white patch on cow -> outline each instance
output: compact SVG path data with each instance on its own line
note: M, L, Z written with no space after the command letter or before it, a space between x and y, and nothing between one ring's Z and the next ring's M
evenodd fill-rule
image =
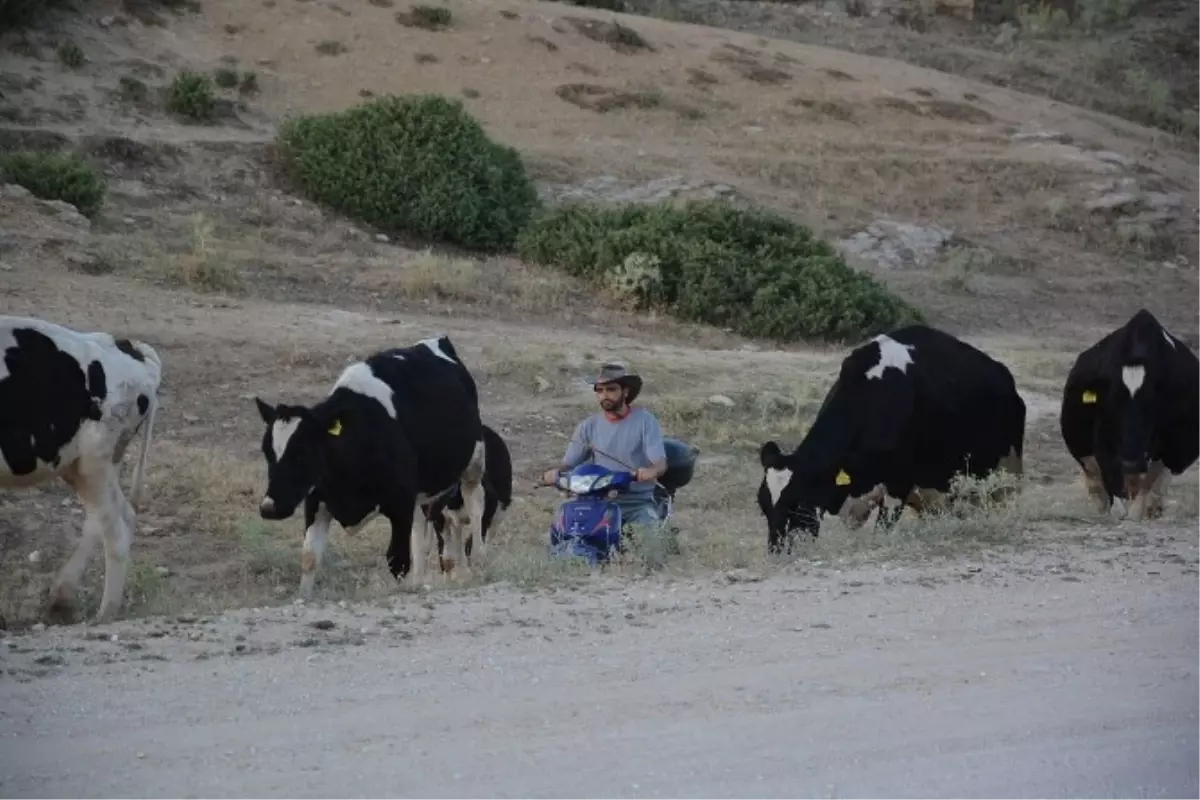
M325 504L319 503L312 524L306 529L302 552L301 567L302 573L298 596L307 601L312 599L315 580L315 573L322 562L327 545L332 516Z
M112 619L122 602L139 496L157 408L156 398L162 375L162 360L153 348L143 343L130 341L145 359L140 362L117 349L114 337L105 332L82 333L38 318L0 316L0 352L16 344L14 328L31 328L50 338L59 350L71 356L85 374L91 362L99 362L105 372L106 394L99 402L100 420L83 420L75 437L58 448L58 466L44 462L37 463L33 472L16 476L7 462L0 458L0 488L27 488L60 476L74 489L85 509L83 533L70 557L57 574L51 589L51 603L71 604L96 541L103 541L105 556L104 588L98 616L99 622ZM126 447L140 428L144 440L135 470L129 499L121 492L119 471ZM138 408L139 395L150 401L144 416ZM0 357L0 381L10 376Z
M1126 366L1122 368L1122 380L1125 386L1128 390L1131 396L1135 396L1142 386L1145 378L1145 367L1138 365L1134 366Z
M882 378L885 370L890 367L905 373L908 365L913 363L910 353L914 346L903 344L881 333L873 339L878 345L880 352L880 360L875 366L866 371L867 379L875 379Z
M290 439L294 434L299 426L301 420L297 418L291 419L277 419L272 425L272 449L277 462L282 460Z
M793 474L790 469L779 469L767 468L765 478L772 505L777 504L783 491L790 481Z
M396 418L392 389L375 375L365 362L358 362L351 365L344 370L335 384L335 388L346 388L357 393L374 399L380 403L391 418Z
M437 356L453 364L459 363L439 348L438 337L427 338L417 343L423 345L431 351Z

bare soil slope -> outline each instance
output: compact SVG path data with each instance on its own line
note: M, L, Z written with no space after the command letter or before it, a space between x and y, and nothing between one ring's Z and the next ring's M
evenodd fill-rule
M517 504L480 579L542 586L568 579L536 559L554 496L527 488L592 402L584 378L599 357L626 357L647 376L646 400L672 432L700 445L705 456L695 482L680 496L685 553L667 572L677 576L741 569L766 570L762 526L753 504L756 446L768 437L795 444L828 386L843 348L771 348L714 331L605 309L574 281L512 261L423 252L376 236L288 194L274 181L268 143L285 113L343 108L365 92L460 92L495 136L521 149L548 191L604 175L634 184L674 173L732 187L737 195L793 214L832 236L849 235L881 215L952 228L957 238L929 264L879 274L941 323L1010 363L1030 404L1028 501L1009 516L935 526L890 539L830 530L804 563L900 562L1032 548L1086 568L1195 571L1196 477L1178 481L1165 521L1116 527L1090 518L1056 428L1057 394L1074 353L1143 305L1193 344L1196 338L1196 163L1136 125L905 64L720 30L550 4L452 2L452 26L435 32L400 24L388 4L206 2L197 13L147 9L147 3L95 3L85 15L4 42L4 146L79 147L103 164L110 181L109 204L93 224L14 194L0 198L5 227L0 284L7 310L149 339L167 358L163 411L151 457L150 505L139 521L130 613L193 611L288 600L298 580L300 521L264 526L254 514L263 479L253 398L315 400L347 361L374 347L447 331L482 383L486 416L510 440L517 466ZM61 486L7 497L0 508L3 613L10 627L36 621L46 589L80 523L77 506ZM227 92L218 124L189 126L163 112L159 90L180 67L213 71L231 65L256 72L258 92ZM334 538L339 560L317 590L330 600L379 597L396 591L382 566L383 528L376 524L355 542ZM1154 192L1181 200L1158 209L1086 206L1114 192ZM615 18L649 46L611 45L592 23ZM79 44L87 61L72 69L54 61L55 49L68 40Z

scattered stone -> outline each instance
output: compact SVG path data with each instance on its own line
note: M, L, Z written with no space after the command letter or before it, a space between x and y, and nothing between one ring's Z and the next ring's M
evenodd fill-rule
M589 179L580 184L553 184L540 187L539 192L545 202L559 202L573 200L625 203L632 202L655 203L674 199L687 200L710 200L723 199L738 202L736 190L727 184L710 182L705 180L675 175L658 178L639 184L623 184L614 176L604 175Z
M760 582L765 579L762 574L739 568L726 572L724 576L725 581L729 583L753 583Z
M42 558L40 551L36 550L28 554L28 561L33 564L37 564L41 562Z
M1112 151L1093 151L1091 154L1093 158L1097 159L1103 162L1113 164L1124 167L1133 167L1134 161L1128 157Z
M310 623L310 626L319 630L330 630L335 627L335 623L331 620L325 619L321 619Z
M1065 144L1069 144L1073 141L1071 136L1062 132L1052 131L1038 131L1024 131L1018 132L1012 135L1012 140L1018 142L1027 141L1050 142Z
M552 388L551 382L543 376L537 376L535 380L536 386L536 392L541 393L547 391Z
M1132 192L1119 191L1117 192L1110 192L1088 201L1084 206L1090 211L1114 211L1129 210L1140 204L1141 198L1139 194Z
M1001 48L1011 47L1017 40L1019 33L1019 28L1011 22L1005 22L1000 26L999 31L994 41L994 46Z
M931 264L941 249L952 241L954 235L952 230L937 225L923 226L886 219L878 219L865 229L838 243L845 253L870 261L884 268L891 269L914 266L923 267Z
M155 569L155 573L160 577L170 577L173 573L168 567L159 565Z
M733 399L721 394L716 394L708 397L708 402L714 405L718 405L726 407L732 407L736 404Z
M390 243L390 238L385 234L381 233L377 233L374 237L377 242L382 243Z

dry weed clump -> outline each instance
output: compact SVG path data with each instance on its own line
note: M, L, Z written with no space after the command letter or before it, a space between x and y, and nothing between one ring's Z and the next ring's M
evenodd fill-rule
M577 32L589 39L606 44L618 52L625 54L634 54L644 50L653 52L654 48L635 30L615 21L606 21L575 17L565 17L564 21L572 25Z
M453 19L451 11L446 7L418 4L410 7L409 12L397 12L394 19L401 25L433 31L445 30L451 26Z
M211 219L200 211L191 216L191 227L187 252L176 255L167 261L169 280L199 291L238 293L245 287L237 269L222 252L214 235L215 228Z

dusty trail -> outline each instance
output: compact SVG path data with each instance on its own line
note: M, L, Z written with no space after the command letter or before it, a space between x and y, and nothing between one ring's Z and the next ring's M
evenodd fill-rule
M1197 795L1197 603L1194 576L1096 574L1070 582L959 568L933 593L913 572L786 576L755 583L663 585L652 582L590 594L518 597L501 588L439 602L416 638L381 621L419 611L413 598L395 598L395 610L292 608L255 617L250 653L196 661L186 654L187 637L143 640L169 663L66 666L59 674L26 683L0 682L3 796L947 796L1155 797ZM254 640L315 632L306 621L335 618L337 630L363 625L362 646L255 651ZM235 612L215 624L218 636L249 629L245 613ZM138 639L138 623L125 623L120 638ZM586 621L608 610L612 624Z

